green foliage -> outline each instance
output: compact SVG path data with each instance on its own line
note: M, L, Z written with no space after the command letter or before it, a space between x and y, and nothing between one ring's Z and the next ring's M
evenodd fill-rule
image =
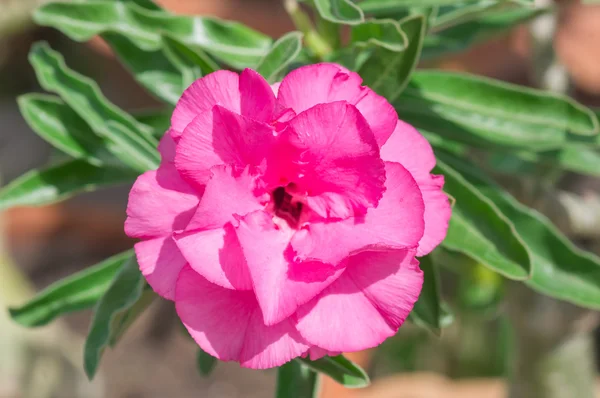
M437 268L433 260L430 256L426 256L419 259L420 263L420 267L424 275L424 280L422 290L418 300L409 316L409 318L412 322L429 329L436 335L440 335L442 327L443 319L445 315L442 307L439 276Z
M121 269L112 282L110 286L99 301L95 309L90 329L84 347L84 368L88 377L92 380L95 375L102 355L105 348L119 337L123 333L124 325L130 323L125 320L130 317L136 318L130 312L139 314L141 309L137 302L141 301L144 308L148 303L142 294L144 289L145 281L138 268L137 263L132 257Z
M304 364L299 361L292 361L285 364L278 369L275 398L318 398L318 386L317 373Z
M282 74L291 63L297 58L301 51L302 47L302 32L290 32L280 38L275 42L270 50L259 63L256 68L256 71L262 75L270 83L274 83L280 79Z
M177 39L188 46L202 49L220 61L236 68L255 66L269 49L271 42L270 38L238 23L221 21L215 18L174 15L162 10L149 10L131 2L89 0L84 2L59 1L46 4L36 10L33 17L38 24L55 28L77 41L87 41L96 35L110 32L127 37L135 46L144 51L156 51L162 48L161 32Z
M137 176L134 171L118 167L106 166L101 167L92 165L81 160L71 160L42 169L32 170L19 177L0 190L0 210L15 206L39 206L63 200L75 194L97 190L98 188L133 182Z
M209 376L217 365L217 359L204 351L199 347L197 351L196 361L198 370L202 376Z
M504 278L520 281L535 291L588 308L600 310L600 259L576 247L545 216L517 201L486 174L495 171L545 178L539 170L568 171L600 177L600 142L598 114L567 97L470 75L431 70L414 71L420 61L458 51L552 10L530 7L532 0L305 0L305 5L314 9L317 29L301 8L295 7L293 18L299 31L288 32L276 41L241 24L207 17L172 15L149 0L88 0L84 1L50 1L35 11L34 18L40 25L54 27L75 41L85 41L99 34L138 83L165 105L131 115L113 104L101 92L96 83L67 66L62 56L44 43L34 44L29 58L42 88L53 94L25 94L17 100L25 120L38 135L70 158L61 163L25 173L0 191L0 209L24 205L42 205L114 184L131 183L140 173L156 168L161 160L156 145L170 125L171 111L185 89L197 79L221 68L254 68L273 84L295 67L324 60L340 63L361 75L364 83L394 104L400 118L416 126L435 148L438 161L434 173L444 175L446 190L454 205L447 238L437 250L420 260L424 276L423 290L408 320L437 334L454 319L441 295L439 265L453 266L462 277L462 301L483 307L502 297ZM130 250L50 286L24 306L11 309L11 316L23 326L41 326L63 314L97 305L85 347L84 366L90 379L96 373L104 348L115 345L126 330L156 297L145 283ZM319 372L350 388L369 385L368 374L343 356L324 357L315 361L300 357L278 369L277 397L315 397ZM199 349L196 360L200 374L209 375L218 360Z
M30 327L43 326L62 314L92 307L106 292L115 276L127 261L131 261L134 252L130 250L109 258L98 264L75 274L51 285L35 296L32 300L22 306L9 309L11 317L21 325Z
M439 174L443 174L445 178L445 184L444 188L455 200L447 236L442 245L449 250L461 252L475 259L508 278L518 280L528 279L531 273L531 258L527 248L512 224L505 215L501 213L494 203L479 191L459 173L438 159L438 163L434 171Z
M575 139L571 135L594 136L599 132L597 119L592 111L566 97L471 75L437 71L418 71L413 74L407 87L395 104L400 118L420 128L437 133L450 139L470 145L493 149L499 146L536 151L555 149Z
M370 380L365 371L342 355L332 357L326 356L313 361L306 358L295 359L313 370L324 374L330 377L334 380L348 388L360 388L368 386L370 384Z

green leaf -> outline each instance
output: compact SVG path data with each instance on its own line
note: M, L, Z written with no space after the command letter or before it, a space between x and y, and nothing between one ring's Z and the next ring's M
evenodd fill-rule
M118 184L131 183L135 180L137 174L127 169L105 165L101 167L92 165L82 160L72 160L40 170L32 170L19 177L0 190L0 210L15 206L39 206L63 200L77 193L93 191L100 188Z
M149 285L146 285L141 296L132 306L125 311L118 313L114 318L111 324L109 347L114 347L127 330L144 312L157 296Z
M163 49L166 55L180 72L183 79L183 89L187 88L197 79L221 68L201 50L197 48L192 48L175 38L168 35L162 35L163 45Z
M206 376L210 375L216 366L217 364L217 359L204 351L199 347L197 351L196 360L197 368L201 375Z
M141 86L145 88L153 95L171 105L175 105L185 88L183 77L180 71L177 67L173 65L163 52L158 50L152 51L148 51L141 49L133 42L125 36L111 32L106 32L101 37L108 43L119 59L130 72L135 79Z
M399 22L401 28L408 40L408 45L404 51L400 52L396 52L383 48L378 48L374 50L372 55L364 62L360 68L359 73L363 79L364 84L368 86L379 94L385 97L390 101L394 101L402 92L405 88L409 78L417 64L422 46L422 41L425 34L426 24L425 18L421 15L416 15Z
M312 361L306 358L298 358L296 359L310 368L316 371L324 374L332 378L332 379L348 388L360 388L368 386L370 384L370 380L365 371L342 355L332 357L326 356L316 360Z
M171 117L173 112L173 108L161 108L159 109L144 110L137 112L133 113L133 115L139 122L151 127L153 130L153 135L158 139L162 138L166 131L170 128L171 122Z
M126 164L139 171L157 168L160 158L156 149L157 143L156 139L151 135L152 131L150 127L143 125L111 103L101 94L97 85L94 81L77 73L66 66L63 57L58 53L50 48L47 43L36 43L31 49L29 57L41 85L47 90L57 93L92 129L96 134L104 139L110 152Z
M110 2L93 0L82 2L74 2L68 1L54 2L43 5L34 12L34 19L38 24L58 29L75 41L86 41L96 35L111 32L125 36L141 49L147 51L159 51L162 47L161 35L166 34L191 47L198 47L219 60L236 68L254 67L269 49L272 40L267 36L238 23L221 21L217 19L208 17L174 15L163 11L149 10L129 2Z
M316 8L320 16L324 19L331 22L350 25L358 24L364 22L364 15L362 10L349 0L313 0Z
M276 398L318 398L318 385L317 374L307 366L300 362L293 360L279 367L277 371Z
M93 306L107 290L112 280L123 264L131 259L134 251L130 250L109 258L100 263L61 280L49 286L24 305L10 309L10 314L13 320L26 327L35 327L45 325L60 315L89 308Z
M437 133L451 139L471 145L494 149L499 146L538 151L560 148L567 140L571 140L570 133L584 135L596 135L598 131L598 120L590 110L567 97L484 78L462 74L438 71L415 71L409 84L395 104L399 117L418 128Z
M456 201L453 210L446 239L441 243L445 248L465 254L510 279L523 280L529 278L531 272L531 260L530 255L523 241L508 218L487 198L475 187L467 181L457 172L439 159L434 172L438 174L443 174L445 178L444 190L454 197Z
M491 200L511 220L520 236L532 253L533 273L531 278L525 282L531 288L541 293L584 307L595 309L600 309L600 258L578 248L551 223L545 216L534 210L523 205L488 178L469 165L449 155L444 155L444 159L450 162L466 178Z
M409 42L407 35L403 30L400 22L390 19L374 19L353 27L351 31L351 42L354 46L367 48L370 47L381 47L392 52L402 52L406 50ZM385 55L391 56L392 54L385 52L375 54L380 56Z
M31 93L19 97L18 102L21 113L31 128L41 137L58 149L71 156L78 159L83 159L92 164L98 166L110 156L104 149L104 142L91 131L90 127L68 106L58 97L50 95Z
M135 305L142 295L145 282L144 278L140 272L137 262L132 258L121 269L104 295L99 301L94 314L84 348L84 368L89 380L93 379L98 367L103 351L111 343L111 331L114 327L115 321L119 322L119 315L125 312Z
M293 31L295 32L290 32L279 38L273 45L271 49L259 63L255 70L260 74L270 83L276 82L289 65L298 57L302 48L302 40L303 34L300 32Z
M441 303L440 284L438 271L430 256L419 257L420 267L424 274L424 278L422 290L418 300L415 305L409 317L412 322L428 329L438 336L441 335L441 321L443 314Z
M357 3L358 5L365 13L379 16L389 14L395 14L407 8L414 7L426 7L459 4L466 4L480 1L478 0L363 0Z
M438 57L449 53L460 52L470 47L475 44L489 39L499 34L507 32L511 29L549 11L549 9L535 8L519 8L512 10L488 11L476 19L445 28L444 25L438 25L437 30L444 28L443 31L431 34L425 37L422 54L422 58L427 59Z

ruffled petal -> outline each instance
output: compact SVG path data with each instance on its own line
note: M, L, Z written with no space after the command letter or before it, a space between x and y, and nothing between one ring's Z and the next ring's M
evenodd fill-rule
M384 97L380 96L367 87L361 86L362 80L358 74L350 71L338 65L325 63L299 67L288 74L283 80L278 88L278 106L282 108L292 108L297 114L318 104L339 101L345 101L356 106L368 123L379 145L383 144L392 133L398 119L397 113L393 107Z
M271 150L275 139L271 126L234 113L218 105L198 116L188 125L180 139L176 148L175 165L182 177L195 186L204 186L211 176L210 167L225 164L244 169L248 166L258 166L265 161L265 157Z
M339 352L356 351L374 347L396 333L412 309L421 291L423 275L414 256L415 250L374 252L363 252L350 258L346 269L342 276L310 302L298 309L298 330L308 342L329 351Z
M186 226L198 205L200 193L189 186L186 182L181 179L176 171L171 165L163 163L157 171L148 171L138 177L130 192L127 210L127 219L125 223L125 231L128 236L135 238L149 238L170 236L173 230L182 229Z
M286 180L295 183L299 192L307 192L306 201L309 207L321 216L327 218L345 218L358 214L364 214L368 208L376 206L383 194L385 177L384 165L379 156L379 150L369 126L355 107L344 102L335 102L326 104L319 104L299 114L289 122L288 127L282 135L283 144L276 155L275 170L280 173L280 180Z
M190 334L200 347L209 354L224 361L238 361L244 368L263 369L279 366L305 353L309 347L296 330L292 319L286 319L272 327L264 325L260 309L252 292L238 291L225 289L209 282L187 266L182 271L178 280L176 294L176 311Z
M294 313L299 305L306 303L336 279L344 269L315 261L305 262L294 261L293 254L289 248L290 234L275 227L271 218L267 213L261 211L250 214L243 219L236 231L247 263L257 300L262 310L265 325L271 325L276 324Z
M386 178L386 190L377 207L370 209L364 217L357 217L339 221L329 222L312 222L303 230L294 235L291 244L300 259L321 261L332 264L338 264L349 255L368 250L381 250L415 248L423 235L424 229L424 202L420 191L416 183L408 171L398 163L385 162Z
M381 149L381 157L387 161L398 162L408 169L417 182L422 193L425 206L425 227L423 236L420 241L417 255L422 256L427 254L443 241L446 235L451 214L451 208L448 198L442 190L444 182L443 176L437 176L429 174L437 162L430 144L416 129L404 122L398 120L398 124L393 134Z
M178 139L182 134L187 126L199 115L211 109L216 105L220 105L236 113L240 114L240 102L239 77L237 73L224 70L220 70L209 74L197 80L184 91L176 106L171 119L171 134L173 138Z
M206 230L176 233L174 237L177 245L184 257L195 271L211 282L228 289L245 290L252 290L252 284L245 258L235 231L230 223L221 228Z
M275 105L275 96L267 81L255 71L246 68L240 75L231 71L219 70L199 79L186 89L177 104L173 113L171 121L172 128L169 133L176 140L182 135L186 127L199 115L209 110L215 105L219 105L233 112L255 120L267 123L271 122Z
M250 69L245 69L240 76L239 87L241 95L241 115L266 123L270 123L272 121L275 108L276 98L268 82L259 74L255 71Z
M137 259L141 272L155 292L166 299L170 300L174 300L176 282L181 269L186 265L186 261L175 244L171 236L146 240L136 243L134 247Z
M211 170L212 176L208 182L197 210L187 226L186 231L198 229L211 229L223 227L226 223L231 222L237 224L237 219L250 213L264 208L260 201L269 199L268 194L264 197L256 197L254 193L256 186L255 177L249 174L248 169L239 172L228 166L214 166Z

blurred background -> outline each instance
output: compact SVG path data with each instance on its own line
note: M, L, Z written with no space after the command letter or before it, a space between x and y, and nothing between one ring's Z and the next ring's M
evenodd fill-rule
M99 377L90 384L81 370L81 353L91 314L86 311L67 316L47 327L31 331L13 324L4 312L0 313L0 398L56 398L273 397L276 372L244 370L235 364L220 363L209 378L202 378L195 369L195 347L178 329L171 303L157 301L129 331L117 348L105 354ZM326 380L322 397L459 398L501 398L506 394L507 358L511 348L511 337L498 300L503 285L491 272L488 278L479 276L477 285L470 285L468 280L455 281L452 275L444 275L444 291L456 315L455 323L439 338L409 324L377 351L352 354L351 358L368 369L374 380L373 386L363 391L345 391ZM36 291L63 277L130 247L132 243L123 233L128 186L80 196L60 204L37 208L15 208L0 214L0 308L23 303ZM20 114L15 99L19 94L40 90L26 58L32 42L44 39L65 56L68 64L97 81L108 99L126 110L138 110L159 104L134 82L99 38L85 44L74 43L53 30L35 27L29 19L30 11L43 2L39 0L0 0L0 182L5 184L27 171L61 156L28 128ZM559 1L558 23L553 47L570 80L569 93L587 106L600 106L600 6L583 6L577 1ZM469 50L422 66L470 72L525 85L536 85L533 74L531 27L521 26L508 33L477 45ZM156 0L164 7L176 13L209 15L239 21L276 38L294 28L279 0ZM600 185L593 179L578 177L561 182L572 191L595 193ZM598 248L583 240L583 245L598 252ZM22 271L23 275L14 275L14 268Z

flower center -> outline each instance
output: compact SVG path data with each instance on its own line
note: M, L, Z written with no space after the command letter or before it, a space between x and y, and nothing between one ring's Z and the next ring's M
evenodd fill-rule
M271 194L272 198L271 203L273 213L275 217L286 222L291 228L296 229L299 227L303 209L305 206L303 202L296 196L288 192L285 187L278 187ZM293 190L293 184L289 184L287 187Z

